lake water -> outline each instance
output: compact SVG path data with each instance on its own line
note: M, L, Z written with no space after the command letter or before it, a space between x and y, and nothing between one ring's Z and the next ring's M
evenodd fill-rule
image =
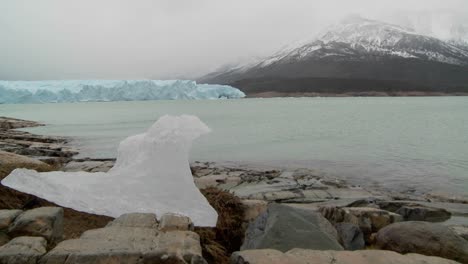
M310 167L355 183L381 186L400 190L439 191L468 195L468 97L421 97L369 98L289 98L191 101L156 101L60 104L0 105L0 115L38 121L48 126L29 129L33 133L68 136L76 139L71 143L80 149L82 157L115 157L118 143L127 136L145 131L159 117L165 114L192 114L198 116L213 129L212 133L197 140L191 153L191 160L261 164L277 166Z

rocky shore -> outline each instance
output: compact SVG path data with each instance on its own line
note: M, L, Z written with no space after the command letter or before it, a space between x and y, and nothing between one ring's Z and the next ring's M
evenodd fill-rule
M158 222L155 215L136 213L122 216L114 220L108 217L91 215L56 206L40 199L0 186L0 249L0 263L252 263L468 263L468 204L466 200L450 197L429 195L419 196L405 193L389 192L350 185L345 182L309 169L266 169L236 166L224 166L208 162L194 162L191 167L195 183L219 214L218 225L213 229L194 228L190 219L175 215L163 216ZM40 125L33 122L0 117L0 180L16 167L34 168L41 171L54 170L99 172L109 170L115 164L113 160L72 159L76 151L66 145L68 139L39 136L11 129Z

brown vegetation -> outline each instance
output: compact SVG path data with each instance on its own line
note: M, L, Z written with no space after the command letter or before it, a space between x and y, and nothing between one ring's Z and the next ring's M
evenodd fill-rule
M196 227L195 230L200 236L204 258L210 263L229 263L229 256L235 251L239 251L244 235L245 229L243 224L244 214L244 208L239 198L228 192L215 188L212 187L201 190L203 194L218 213L218 220L216 228L206 228Z

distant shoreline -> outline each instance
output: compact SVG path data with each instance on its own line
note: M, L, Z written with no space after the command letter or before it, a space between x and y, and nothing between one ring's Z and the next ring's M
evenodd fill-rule
M247 94L245 98L266 98L289 97L426 97L449 96L468 96L468 92L455 92L453 93L435 92L405 91L401 92L378 92L374 91L362 92L331 93L302 92L284 92L268 91L266 92L253 93Z

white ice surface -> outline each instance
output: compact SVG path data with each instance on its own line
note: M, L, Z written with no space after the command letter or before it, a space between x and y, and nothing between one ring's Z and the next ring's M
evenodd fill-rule
M186 80L51 80L47 81L0 81L0 103L39 103L62 102L101 101L119 101L152 100L197 99L242 98L246 95L243 92L233 87L227 85L205 84L198 84L194 81Z
M63 206L90 213L117 217L122 214L132 212L155 213L158 217L167 212L177 213L189 216L196 226L216 226L217 214L194 184L188 161L188 156L192 141L202 135L211 131L197 116L181 115L183 116L163 116L145 133L128 137L120 143L116 164L108 173L66 172L53 172L39 173L33 170L17 169L3 180L2 184L11 188L40 197Z

